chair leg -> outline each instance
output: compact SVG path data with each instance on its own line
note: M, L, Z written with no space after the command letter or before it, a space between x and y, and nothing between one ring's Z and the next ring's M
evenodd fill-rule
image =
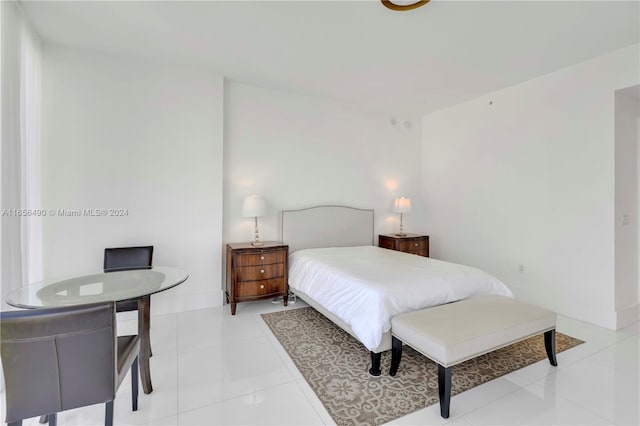
M137 412L138 408L138 374L139 376L138 369L138 357L136 357L131 367L132 391L132 410Z
M40 416L39 421L40 424L44 424L49 423L50 425L51 426L55 426L56 422L56 413L55 413L48 415L44 415ZM50 417L53 416L54 418L52 424Z
M113 408L114 400L106 402L105 407L105 426L113 426Z
M53 413L48 415L49 425L50 426L57 426L57 413Z
M19 420L14 422L10 422L6 425L9 426L22 426L22 420Z

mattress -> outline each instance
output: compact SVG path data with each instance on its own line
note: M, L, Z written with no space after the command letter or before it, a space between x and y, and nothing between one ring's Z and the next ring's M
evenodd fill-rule
M335 247L298 250L289 256L289 286L304 293L351 327L354 334L370 351L380 345L383 334L390 330L392 317L399 314L481 295L500 295L513 298L512 293L506 285L488 273L476 268L381 248L373 246Z

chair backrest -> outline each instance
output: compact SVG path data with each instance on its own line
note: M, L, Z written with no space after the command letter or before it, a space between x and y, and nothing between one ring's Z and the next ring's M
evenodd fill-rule
M116 365L117 335L114 302L99 303L66 307L0 312L0 348L6 388L6 422L10 422L113 400L117 387Z
M138 247L105 248L104 255L104 271L107 272L122 270L144 269L152 267L153 246L141 246Z

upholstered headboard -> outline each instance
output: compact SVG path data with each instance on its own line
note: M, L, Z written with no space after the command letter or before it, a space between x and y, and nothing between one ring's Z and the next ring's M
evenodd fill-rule
M345 206L331 205L325 205L296 210L283 210L281 216L281 241L289 246L289 252L307 248L363 246L374 244L374 211Z

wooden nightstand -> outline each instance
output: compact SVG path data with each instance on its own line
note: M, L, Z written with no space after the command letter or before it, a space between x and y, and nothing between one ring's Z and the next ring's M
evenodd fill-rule
M240 302L283 296L284 307L288 304L288 246L277 242L266 242L261 246L253 246L249 243L235 243L227 244L226 277L226 295L227 301L231 306L232 315L236 314L236 304Z
M404 236L398 236L394 234L381 234L379 237L379 247L418 255L426 257L429 257L429 236L417 234L407 234Z

